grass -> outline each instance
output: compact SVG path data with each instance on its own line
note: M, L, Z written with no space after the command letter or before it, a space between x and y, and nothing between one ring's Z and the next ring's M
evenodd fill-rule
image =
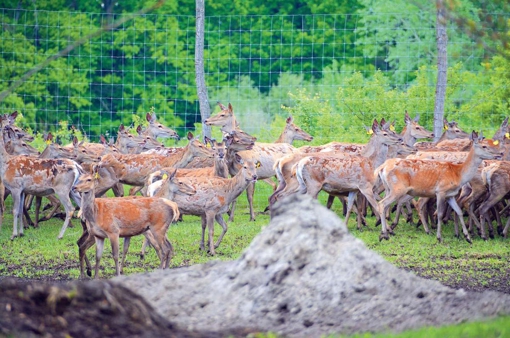
M393 237L388 241L379 241L380 228L374 227L375 218L367 218L369 226L357 231L354 216L348 226L352 234L360 239L370 248L395 265L424 277L437 280L446 285L474 290L497 290L510 293L510 258L509 241L499 237L488 242L475 237L472 244L454 237L452 222L443 227L443 243L438 243L434 234L426 235L422 228L411 227L402 217ZM26 229L24 237L11 241L12 225L12 215L6 213L0 235L0 276L12 276L29 279L56 280L78 279L79 275L78 253L76 243L81 234L81 227L77 219L73 219L74 228L68 228L62 241L56 239L63 221L56 219L41 223L39 228ZM171 226L168 236L175 249L175 255L171 262L171 268L193 265L207 262L214 259L223 260L237 259L254 238L270 220L268 214L258 213L256 222L249 221L249 214L245 196L243 194L239 200L234 222L230 224L228 231L217 251L217 255L213 257L199 250L201 231L200 218L186 215L184 221ZM510 316L487 322L462 324L451 328L427 328L398 336L400 337L437 337L451 336L474 337L504 337L510 334ZM140 260L139 253L143 237L139 236L132 239L124 270L125 274L155 271L159 263L155 250L149 250L144 260ZM112 278L115 272L110 246L106 243L100 273L102 278ZM270 190L266 185L258 183L256 195L256 211L264 210ZM341 215L341 205L336 200L332 210ZM93 247L87 254L93 263L95 251ZM221 228L216 224L215 231L215 239L219 235ZM392 335L375 335L374 337L395 337ZM320 200L325 205L325 196L321 196ZM372 337L371 335L359 335L355 337Z

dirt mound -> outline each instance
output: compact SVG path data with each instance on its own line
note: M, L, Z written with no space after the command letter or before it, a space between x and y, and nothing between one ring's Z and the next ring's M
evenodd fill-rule
M143 296L163 316L181 327L193 330L222 331L226 328L271 331L294 337L310 337L330 333L350 333L368 331L398 331L428 325L442 325L510 313L510 296L495 292L477 293L451 289L435 281L423 279L395 267L367 248L361 241L350 235L342 221L333 213L306 196L292 196L275 205L271 222L255 239L239 260L231 262L216 262L184 268L121 277L114 280Z
M155 312L150 305L138 295L123 287L107 281L95 281L64 283L45 283L32 281L28 282L11 278L0 281L0 336L31 337L43 336L48 337L186 337L220 336L200 333L192 333L179 329Z

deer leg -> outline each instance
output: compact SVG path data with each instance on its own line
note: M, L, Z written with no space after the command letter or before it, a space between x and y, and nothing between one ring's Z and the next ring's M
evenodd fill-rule
M170 241L166 238L165 239L165 244L167 248L166 257L166 261L164 266L163 269L168 268L170 264L170 262L173 256L174 252L173 246L172 245Z
M355 199L357 195L357 191L352 191L348 193L347 205L345 209L345 225L347 226L351 211L354 203L354 199ZM333 197L333 200L335 196L331 195L329 195L328 200L329 202L329 197ZM358 224L358 230L362 231L361 230L361 228Z
M52 218L59 208L61 204L60 200L53 195L46 196L50 201L52 208L46 215L46 216L39 220L39 222L46 221ZM36 215L38 215L39 211L37 208L37 197L36 199ZM39 210L40 208L40 200L39 202ZM36 222L38 220L37 216L36 218Z
M428 225L426 211L426 209L427 203L429 199L427 198L419 198L418 200L417 207L419 215L419 217L423 225L425 231L428 235L430 232Z
M61 202L64 208L66 213L66 217L64 223L58 236L58 239L62 239L64 235L65 231L67 227L70 223L75 209L70 199L69 192L64 192L60 193L56 193Z
M101 258L103 253L104 247L104 238L101 238L95 237L96 247L96 259L95 272L94 279L98 279L99 275L99 267Z
M505 239L506 237L507 239L508 229L510 225L510 217L509 217L506 222L505 227L502 233L502 235Z
M130 241L131 237L125 237L124 239L122 256L121 260L120 269L120 274L123 274L123 269L126 257L129 249Z
M4 185L2 181L0 179L0 212L3 218L3 215L5 211L5 206L6 190Z
M13 213L13 233L11 237L11 240L18 236L18 221L20 217L20 213L23 212L19 210L23 208L22 198L21 194L16 193L12 191L13 205L12 211ZM22 230L20 230L20 235L21 237ZM21 225L21 229L23 227L22 223Z
M163 228L157 229L152 225L149 230L143 233L145 237L154 248L160 261L160 268L163 268L166 260L166 249L164 245L164 241L166 237L166 230L169 228Z
M486 219L489 224L490 222L490 228L492 228L492 221L489 216L489 210L501 200L504 196L505 195L502 196L498 194L490 194L488 198L483 202L479 209L480 219L480 227L481 237L483 240L487 240L485 233L485 221Z
M450 197L449 199L448 197L448 203L452 208L453 210L458 216L462 226L462 230L465 237L467 242L468 241L471 245L472 242L468 232L463 218L463 214L461 209L457 203L454 197Z
M444 196L438 195L436 195L437 211L437 234L436 236L438 241L441 242L443 241L441 233L441 229L443 217L445 211Z
M216 214L215 216L215 220L219 223L223 230L222 231L222 232L214 246L216 248L218 248L222 240L228 229L228 227L223 218L222 214Z
M205 251L205 233L207 225L207 222L206 215L202 215L201 217L202 233L200 245L200 250Z
M124 189L123 184L119 183L118 183L112 187L112 191L113 191L115 197L123 197L124 195Z
M120 276L119 254L119 238L118 234L112 234L109 238L111 244L112 252L113 259L115 263L116 276Z
M406 222L410 224L411 226L414 225L413 214L413 209L411 205L411 203L412 197L410 200L406 202L406 206L407 212Z
M237 199L236 199L231 203L230 208L228 212L229 218L228 220L229 222L233 222L234 220L234 213L237 202Z
M81 221L83 229L83 232L77 243L79 250L80 272L80 278L83 279L85 278L84 267L84 260L87 266L87 274L90 278L91 274L91 266L89 261L86 255L86 251L95 243L94 235L93 237L88 230L84 221Z
M144 235L145 236L143 242L140 254L140 259L144 260L145 253L147 246L151 246L150 241L147 237L147 232L145 232Z
M208 230L208 239L209 253L213 256L215 255L214 240L214 229L215 213L211 212L207 212L206 215L206 219Z
M328 194L327 204L326 202L326 207L329 209L331 209L332 206L335 198L335 196L330 194L329 196ZM344 208L344 213L343 213L345 217L345 210Z
M246 191L250 212L250 221L255 221L255 214L253 206L253 200L255 189L255 185L254 183L250 183L247 188Z

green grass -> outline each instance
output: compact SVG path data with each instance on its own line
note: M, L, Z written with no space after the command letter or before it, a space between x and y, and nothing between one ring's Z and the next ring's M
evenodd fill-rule
M348 226L352 234L360 239L370 248L395 265L424 277L437 280L447 285L475 290L497 290L510 292L510 241L499 237L493 240L484 241L477 237L473 238L473 245L454 237L452 222L443 227L443 243L438 243L434 234L426 235L422 229L411 226L402 219L389 241L379 241L380 228L374 227L375 219L370 217L366 220L370 224L361 231L357 230L354 217L352 217ZM81 227L77 219L73 219L74 228L68 228L62 241L56 239L63 221L56 219L41 223L39 228L25 229L25 236L11 241L12 225L12 215L8 213L4 217L3 227L0 232L0 275L31 279L58 280L78 279L79 275L78 252L76 242L81 234ZM230 224L228 231L217 251L217 255L212 257L199 249L201 234L201 223L198 217L184 215L184 221L171 226L167 236L175 248L175 255L171 262L171 268L193 265L214 260L230 260L237 259L252 240L270 221L269 215L260 213L267 204L267 197L270 192L267 185L259 183L257 187L256 200L257 219L254 223L250 221L245 195L240 196L234 222ZM399 337L445 337L501 337L510 336L510 316L491 321L458 325L453 327L435 328L427 328L399 335ZM127 274L153 271L160 264L154 250L150 248L144 260L140 260L139 253L143 238L139 236L132 239L124 271ZM114 277L114 264L108 242L101 263L100 274L102 278ZM340 215L342 206L336 200L332 210ZM94 247L87 253L93 264L95 251ZM221 233L221 227L215 225L215 239ZM376 335L375 337L395 337L392 335ZM321 203L325 204L325 196L320 196ZM373 337L370 335L359 335L358 337Z

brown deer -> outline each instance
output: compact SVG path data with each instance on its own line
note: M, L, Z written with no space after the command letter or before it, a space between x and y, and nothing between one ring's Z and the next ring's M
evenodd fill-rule
M148 237L158 253L160 260L160 268L164 269L168 266L173 253L173 248L167 237L167 232L171 223L177 220L179 213L177 205L173 202L163 198L145 197L110 198L95 198L95 179L91 174L82 175L73 189L81 194L81 216L85 225L83 234L78 241L80 265L80 277L84 278L84 268L83 264L87 250L96 242L96 262L94 279L99 277L99 266L104 247L104 239L108 238L111 243L113 256L116 268L116 276L120 275L131 237L142 234L148 231L152 234ZM119 265L119 237L124 238L124 251L121 264Z
M259 161L249 159L245 160L238 155L235 156L240 166L238 173L232 178L228 179L217 177L181 177L180 180L186 181L188 185L192 186L195 191L193 195L177 193L173 193L177 189L169 187L172 185L172 176L163 184L154 196L172 199L179 207L179 211L183 214L201 216L202 220L202 236L200 246L201 250L205 250L205 235L206 227L208 230L208 245L210 254L215 256L215 248L218 248L228 228L222 216L227 211L230 204L235 199L251 184L257 181L257 175L256 170L260 163ZM216 243L214 243L214 226L215 220L219 223L223 230Z
M212 157L212 152L189 132L188 137L189 141L184 150L171 156L167 156L152 154L122 154L117 156L110 154L103 156L99 164L99 173L101 178L96 188L96 192L99 196L116 184L121 183L130 185L143 187L147 179L148 175L157 170L167 167L184 168L194 157Z
M173 130L165 126L157 121L156 113L146 113L146 119L149 123L148 127L141 132L145 136L149 136L155 139L160 138L172 138L180 141L180 136Z
M388 209L391 204L406 195L431 198L436 196L437 204L437 239L442 242L441 231L441 224L446 200L461 220L464 235L467 241L471 243L471 240L462 217L462 212L455 199L461 187L472 179L483 159L495 159L503 156L499 142L496 146L492 140L485 140L474 131L471 136L472 144L468 157L462 164L425 160L395 159L390 159L376 169L375 173L379 176L386 189L386 195L379 203L379 215L386 215ZM389 239L386 218L381 216L382 229L380 239ZM429 233L428 227L424 230Z
M55 193L58 197L66 210L66 218L59 234L58 239L62 238L67 227L70 222L74 209L70 199L70 194L79 205L79 197L70 190L80 175L80 169L76 162L66 159L40 159L23 156L13 156L7 153L3 142L3 138L0 137L0 172L4 186L11 191L13 202L13 219L14 219L12 240L18 236L18 220L21 216L23 212L23 202L26 195L45 196ZM23 225L20 218L19 236L23 236Z
M363 156L342 154L342 156L322 156L312 155L304 158L299 161L296 166L296 178L299 184L299 189L301 193L305 193L317 198L319 192L323 190L330 194L349 194L346 218L347 223L355 196L358 191L366 198L374 210L377 210L377 202L375 194L373 190L376 179L374 175L374 169L386 160L390 145L391 146L403 144L402 138L393 132L388 130L381 129L377 120L374 120L371 129L373 133L369 143L366 147Z

